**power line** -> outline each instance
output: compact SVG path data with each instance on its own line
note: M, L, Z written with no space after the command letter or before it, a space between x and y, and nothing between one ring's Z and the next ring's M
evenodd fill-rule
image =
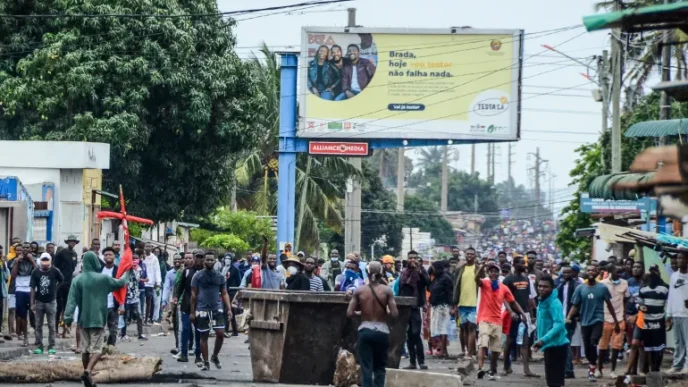
M125 18L165 18L169 19L174 18L199 17L211 17L224 16L241 15L262 12L280 10L303 7L318 6L353 1L351 0L323 0L319 1L311 1L287 5L259 8L231 11L210 13L198 14L116 14L19 14L0 14L0 18L16 18L21 19L44 18L98 18L102 17Z

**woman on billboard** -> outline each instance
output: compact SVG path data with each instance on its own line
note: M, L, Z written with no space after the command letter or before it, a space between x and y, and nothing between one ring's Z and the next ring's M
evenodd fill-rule
M329 59L329 48L323 45L318 48L316 57L309 62L308 73L308 89L314 94L325 100L333 100L335 96L334 90L340 88L341 77L339 72Z

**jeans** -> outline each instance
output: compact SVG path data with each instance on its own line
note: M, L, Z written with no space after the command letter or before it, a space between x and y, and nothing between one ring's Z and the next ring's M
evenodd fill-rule
M326 100L332 100L334 99L334 95L329 91L321 91L319 97Z
M36 301L36 310L35 314L36 318L37 326L35 330L36 341L39 347L43 347L43 330L42 330L44 318L47 318L48 330L49 334L48 341L48 347L52 349L55 345L56 334L55 317L57 308L57 304L55 300L47 303Z
M152 320L159 323L161 314L160 315L161 307L161 292L157 290L154 291L153 306L153 313Z
M389 334L369 329L362 329L358 331L358 339L357 346L362 378L362 387L385 387L386 366L388 356L389 340Z
M143 321L140 312L140 307L139 303L134 304L127 304L125 307L125 325L120 332L122 337L127 335L127 331L126 322L130 320L136 320L137 328L137 333L139 337L143 335Z
M117 337L117 328L119 317L118 308L108 308L107 315L107 326L108 330L107 345L115 346Z
M193 328L190 320L190 316L188 313L182 312L181 319L182 326L181 335L181 340L182 344L180 349L183 356L188 356L189 345L192 339L191 335L193 335L194 343L194 353L196 357L200 357L200 334L196 331L197 332L192 332L192 327L195 331L195 326Z
M572 351L569 343L568 347L565 366L565 375L574 375L574 370L572 360ZM567 339L571 342L572 337L575 331L576 325L574 324L566 324Z
M336 95L335 101L340 101L348 99L346 93L342 93L337 96ZM354 94L355 95L357 95L361 92L359 91L350 90L350 92Z
M687 359L688 353L686 347L688 344L688 318L684 317L675 317L671 320L673 321L675 344L675 350L672 367L677 370L682 369L688 365Z
M137 304L139 308L139 314L144 320L146 309L146 302L145 291L142 289L140 289L139 298L139 303Z
M407 333L407 340L409 356L411 365L421 364L421 365L425 363L425 357L423 343L421 335L422 327L422 320L419 308L412 308L411 311Z

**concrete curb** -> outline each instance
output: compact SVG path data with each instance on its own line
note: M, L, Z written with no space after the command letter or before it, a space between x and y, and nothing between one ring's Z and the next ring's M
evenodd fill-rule
M456 375L444 374L409 370L387 369L385 387L392 387L459 387L463 385L461 376Z

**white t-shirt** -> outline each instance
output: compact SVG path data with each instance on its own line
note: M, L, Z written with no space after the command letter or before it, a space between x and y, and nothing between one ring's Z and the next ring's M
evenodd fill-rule
M101 273L107 275L108 275L114 278L114 267L110 268L104 267ZM108 294L107 308L114 308L114 298L112 292Z
M679 271L672 273L670 280L670 286L667 304L667 309L666 311L667 317L688 317L688 311L685 307L684 301L688 299L688 273L683 274Z
M358 80L357 71L357 67L353 65L352 73L351 90L356 92L360 92L361 90Z

